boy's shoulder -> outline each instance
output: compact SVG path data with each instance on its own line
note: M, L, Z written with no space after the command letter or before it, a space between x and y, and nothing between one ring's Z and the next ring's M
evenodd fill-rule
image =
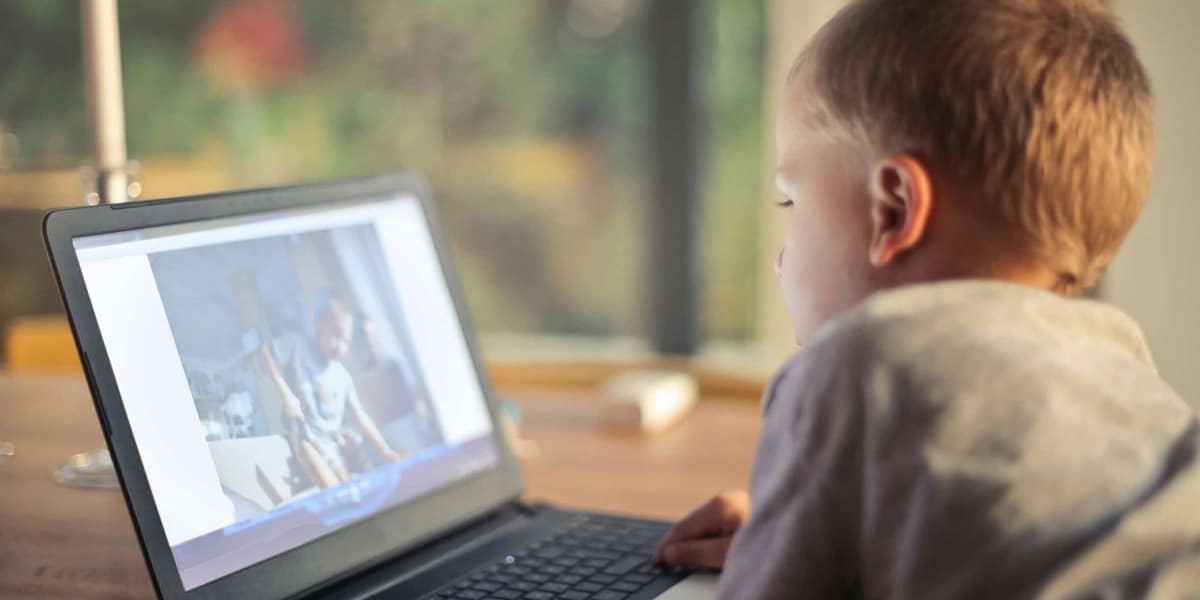
M1117 308L1099 301L1064 297L1047 291L1012 283L978 280L959 280L931 284L913 285L875 294L828 323L816 335L810 348L815 354L851 352L868 364L883 362L902 364L929 354L950 357L954 352L975 351L974 358L996 358L1017 351L1063 350L1064 346L1081 345L1102 341L1111 351L1124 354L1153 371L1153 363L1142 332L1135 321Z
M854 387L860 396L869 395L870 387L904 385L910 394L933 390L949 395L976 394L994 395L998 390L1017 391L1039 395L1064 386L1086 386L1089 380L1103 380L1117 374L1133 385L1174 393L1159 379L1141 331L1136 322L1116 308L1098 301L1068 298L1026 286L1000 282L967 280L908 286L875 294L821 328L808 345L783 367L773 383L773 388L808 388L835 383L846 394Z

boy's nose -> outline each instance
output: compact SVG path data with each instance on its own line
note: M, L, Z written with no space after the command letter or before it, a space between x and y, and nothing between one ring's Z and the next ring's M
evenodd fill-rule
M782 269L783 249L780 249L775 258L773 266L775 273L777 277L782 277Z

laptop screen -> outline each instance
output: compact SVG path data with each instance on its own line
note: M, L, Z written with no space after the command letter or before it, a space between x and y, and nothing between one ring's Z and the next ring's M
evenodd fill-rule
M190 590L496 465L499 459L485 400L421 204L415 197L401 196L318 208L306 208L75 238L73 242L94 312L162 524L185 589Z

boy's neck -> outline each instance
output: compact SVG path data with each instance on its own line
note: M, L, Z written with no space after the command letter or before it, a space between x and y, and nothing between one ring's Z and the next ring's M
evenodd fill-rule
M1015 265L994 266L988 269L964 269L948 270L936 273L929 273L924 276L909 278L895 282L892 287L896 287L954 281L976 280L1005 282L1053 292L1066 296L1076 295L1072 290L1064 289L1060 284L1057 275L1048 269Z
M1012 258L987 260L973 259L968 256L965 260L955 260L939 273L930 273L929 282L960 279L974 279L1007 282L1044 290L1066 296L1076 296L1079 290L1065 283L1055 270L1034 260L1019 260Z
M1072 291L1063 287L1059 277L1053 270L1036 265L1031 266L1017 265L1011 265L992 274L988 279L1015 283L1066 295L1073 295Z
M1059 272L1032 250L1019 250L1033 247L1031 240L1009 237L991 221L963 211L943 210L940 217L953 223L944 222L926 241L926 246L916 259L923 264L914 266L915 279L931 282L958 279L978 279L1009 282L1070 296L1076 295L1078 290L1064 282Z

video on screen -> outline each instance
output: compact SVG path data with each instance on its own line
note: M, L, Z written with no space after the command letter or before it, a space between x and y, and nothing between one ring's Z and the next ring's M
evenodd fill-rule
M233 504L238 521L337 486L379 468L443 444L442 431L415 355L397 294L374 227L360 226L175 250L150 255L149 260L201 425L224 492Z

